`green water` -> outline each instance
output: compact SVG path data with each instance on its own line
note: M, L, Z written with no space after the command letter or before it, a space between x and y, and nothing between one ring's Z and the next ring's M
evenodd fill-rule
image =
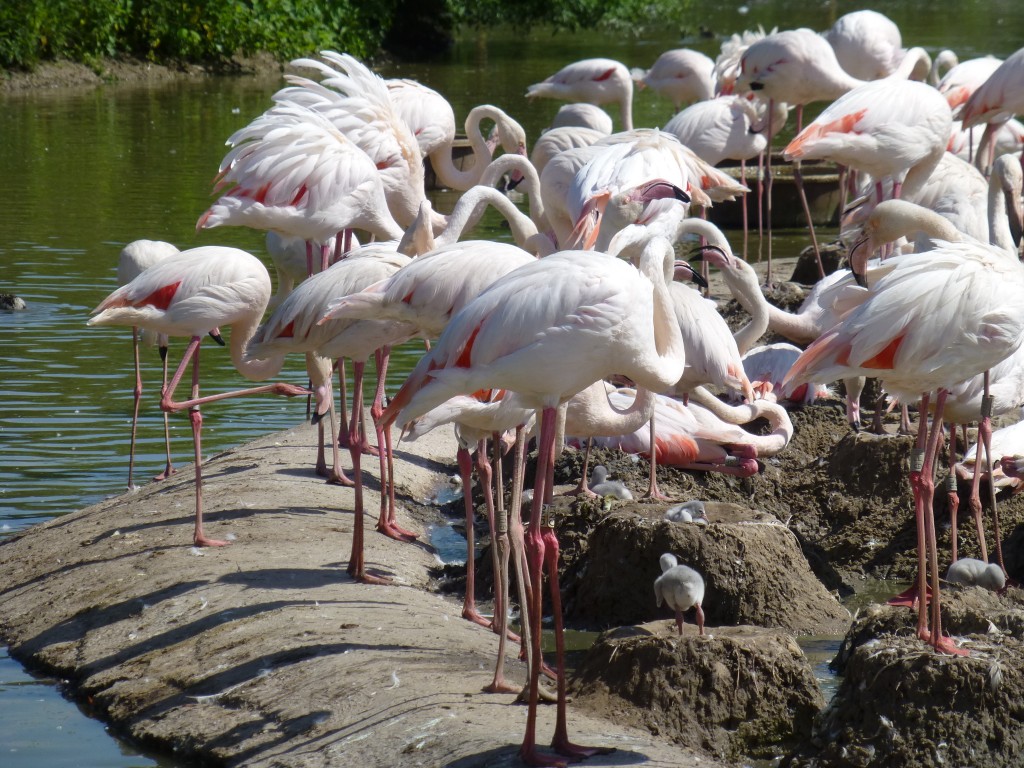
M0 291L15 291L30 304L26 312L0 314L0 537L123 491L126 480L131 398L130 336L112 329L86 329L89 310L114 288L117 253L125 243L140 238L168 240L182 249L202 244L234 245L265 257L262 234L242 229L194 230L196 219L211 201L211 183L225 150L224 139L265 110L282 80L218 79L184 83L105 87L83 91L34 91L0 98ZM447 95L459 116L478 103L495 103L517 118L534 139L559 107L557 102L524 100L525 88L579 57L608 56L645 68L668 47L689 46L714 56L721 36L757 25L824 29L850 7L845 3L772 0L755 4L696 5L689 29L660 29L654 34L488 34L462 40L445 61L424 65L390 65L379 70L384 76L414 77ZM884 9L902 28L906 45L923 45L933 53L950 46L964 58L991 52L1005 57L1024 41L1024 5L1015 0L937 4L922 1L888 3ZM68 747L52 734L80 716L50 681L26 678L15 662L0 657L0 763L4 765L61 765ZM209 455L262 434L290 426L304 418L304 405L267 398L219 402L205 412L204 447ZM153 353L146 360L148 381L138 471L141 479L162 469L162 429L156 402L158 361ZM73 740L95 766L153 765L146 757L126 756L98 725L85 720ZM224 350L213 350L204 359L204 393L237 388L241 383ZM649 92L636 95L634 117L637 126L661 126L671 116L670 104ZM181 464L191 460L191 432L184 415L172 421L175 458ZM409 369L422 346L399 352L392 370L392 387ZM794 253L804 242L791 232L774 247L777 254ZM281 377L299 383L306 379L301 359L288 366ZM481 236L508 240L508 234L490 217ZM436 201L438 209L450 210L450 197ZM709 38L697 34L701 25L711 31ZM172 361L182 349L172 345Z

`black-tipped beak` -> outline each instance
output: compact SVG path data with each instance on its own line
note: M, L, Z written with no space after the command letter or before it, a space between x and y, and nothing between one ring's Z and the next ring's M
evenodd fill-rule
M751 82L749 86L752 91L758 91L764 89L764 84L760 82Z
M160 346L159 351L160 357L162 362L166 360L168 353L168 346Z
M210 331L209 335L216 343L222 347L226 345L224 340L221 334L217 331Z

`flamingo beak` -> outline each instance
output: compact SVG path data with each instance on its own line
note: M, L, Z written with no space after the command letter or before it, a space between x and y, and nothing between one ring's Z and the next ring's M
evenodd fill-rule
M855 242L850 251L848 259L850 268L856 282L860 286L866 288L867 284L865 272L867 262L873 250L868 250L866 246L871 240L866 236Z
M581 213L574 227L569 243L569 248L573 248L592 251L598 238L601 222L611 193L607 191L592 196L584 205Z
M225 342L220 332L219 328L215 328L209 332L209 336L220 346L225 346Z

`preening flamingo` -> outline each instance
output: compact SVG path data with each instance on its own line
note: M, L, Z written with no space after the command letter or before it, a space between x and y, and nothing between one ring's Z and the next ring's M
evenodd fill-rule
M908 402L920 397L922 414L927 414L931 393L935 392L935 416L930 431L923 415L910 475L915 501L919 557L917 593L920 597L917 634L942 652L964 653L940 633L938 565L932 509L934 464L941 439L943 411L949 388L966 378L990 369L1019 348L1024 330L1024 268L993 247L977 243L941 243L929 252L901 256L887 261L884 276L856 297L857 302L838 325L811 344L792 369L785 383L853 376L870 375L880 378L887 391ZM929 627L925 583L928 576L932 590L932 615Z
M621 126L624 131L633 129L632 110L633 81L628 69L620 62L604 58L594 58L571 63L541 82L528 86L526 97L531 98L551 98L574 102L578 101L599 105L617 103L620 109Z
M635 69L630 73L641 89L649 88L672 102L675 113L684 105L713 98L715 86L713 72L715 63L705 54L689 49L674 49L661 53L649 70Z
M686 565L680 565L674 555L667 553L661 556L660 561L662 573L655 581L654 588L656 603L659 608L664 602L674 611L678 634L682 636L683 614L692 607L696 607L696 621L699 635L704 636L704 615L702 606L705 590L704 580L698 572Z
M203 336L214 329L231 326L230 348L232 361L239 372L250 379L264 380L280 371L279 361L245 360L244 351L266 308L271 294L271 281L266 269L257 258L239 249L206 245L166 257L108 296L93 311L88 325L125 325L144 328L169 336L188 336L190 340L179 366L162 395L160 408L169 412L188 409L194 437L196 480L194 545L199 546L223 546L229 542L206 537L203 528L202 499L201 404L232 397L264 393L291 396L307 394L307 389L281 383L199 397L199 349ZM190 400L174 401L173 396L189 362L192 366L192 391Z
M400 240L405 233L388 211L381 175L369 157L319 113L299 105L280 103L229 138L233 148L222 161L215 190L227 190L197 221L197 230L220 226L241 225L293 235L320 246L323 262L327 260L326 244L341 231L349 228L362 229L382 239Z
M902 46L902 38L899 28L891 19L874 10L862 10L843 14L823 36L831 46L842 69L853 77L867 81L881 79L894 73L908 52ZM916 80L924 80L931 66L931 61L919 56L914 72L910 75Z
M645 249L639 270L616 258L588 252L560 252L524 266L496 282L452 319L436 345L420 362L383 414L384 423L410 421L455 394L493 388L510 389L541 410L538 466L532 504L532 521L526 540L533 589L532 602L527 611L532 627L533 660L540 661L540 606L542 566L546 566L550 577L559 673L557 721L553 747L559 754L578 759L598 751L579 747L568 741L565 707L564 644L557 574L558 544L550 519L541 516L555 434L556 410L559 404L595 381L614 373L626 375L647 389L658 390L678 380L684 366L682 342L672 317L665 282L672 269L673 251L667 240L655 240ZM530 669L530 701L526 734L519 754L529 764L564 764L561 760L538 754L535 742L536 710L540 667L535 662ZM545 370L548 375L537 377L536 370Z
M146 269L168 256L178 253L179 249L170 243L148 240L136 240L126 245L120 252L117 271L117 277L119 285L125 285L134 279ZM128 489L134 488L133 479L138 420L142 390L142 384L139 349L140 342L150 347L158 342L157 334L147 329L132 326L133 344L133 357L135 373L135 384L133 392L133 409L128 477ZM168 416L165 411L163 415L166 461L165 470L153 479L162 480L174 473L171 457ZM167 337L159 337L159 348L162 365L162 383L167 384Z
M1015 115L1024 113L1024 48L1021 48L1002 62L965 102L959 116L965 128L986 123L985 135L982 140L983 145L987 143L1000 126Z

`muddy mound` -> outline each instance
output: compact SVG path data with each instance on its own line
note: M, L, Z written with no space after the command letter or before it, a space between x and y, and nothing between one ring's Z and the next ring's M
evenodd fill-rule
M793 534L773 516L738 505L709 502L705 504L711 524L673 523L662 518L667 505L629 504L603 517L589 536L588 553L571 576L574 589L568 597L567 613L570 619L601 627L647 621L665 613L656 608L652 584L660 574L659 557L668 551L702 574L707 588L703 605L707 623L713 627L746 624L786 629L797 633L842 632L849 623L849 614L814 576Z
M799 749L787 764L790 768L818 766L907 766L932 765L981 766L996 768L1019 766L1024 760L1024 703L1021 693L1024 676L1024 644L1019 637L996 636L990 641L971 642L971 657L938 656L916 639L890 635L859 647L850 658L842 686L827 709L815 721L813 739Z
M825 704L810 667L797 644L788 635L753 627L716 628L701 638L693 626L685 626L683 636L676 635L674 621L618 629L603 634L589 652L572 682L577 707L610 713L616 720L639 726L676 743L703 750L728 759L741 755L772 756L778 747L809 736L811 718Z

